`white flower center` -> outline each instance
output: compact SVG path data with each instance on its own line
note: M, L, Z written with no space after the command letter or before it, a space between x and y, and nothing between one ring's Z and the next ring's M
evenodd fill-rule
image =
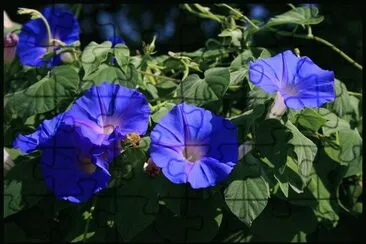
M292 96L298 96L298 90L296 86L294 85L285 85L284 90L287 95Z
M201 159L203 155L203 150L196 146L187 146L183 148L182 153L185 159L193 163Z

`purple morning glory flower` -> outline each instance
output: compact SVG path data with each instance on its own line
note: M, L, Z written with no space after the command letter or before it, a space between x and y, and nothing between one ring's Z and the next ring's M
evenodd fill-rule
M320 68L308 57L298 57L288 50L270 58L259 59L254 62L250 62L249 71L249 80L255 85L259 86L265 91L269 93L277 92L278 95L287 107L297 110L306 107L319 107L325 103L333 101L335 98L334 81L334 75L333 71L324 70Z
M70 12L66 10L54 7L47 7L42 10L42 14L48 22L50 33L49 32L46 23L40 18L32 19L21 27L22 29L19 35L19 42L17 46L17 53L22 64L29 66L40 67L46 65L50 67L58 65L62 63L60 55L55 55L47 62L41 59L46 53L57 50L59 47L57 43L51 41L50 39L55 39L69 45L79 40L79 25L74 15Z
M77 203L88 200L93 194L105 188L109 182L110 176L108 171L109 165L113 158L121 153L120 142L125 136L131 132L142 134L146 132L150 110L145 97L137 91L118 85L103 83L99 85L91 87L85 94L74 103L68 111L58 115L52 119L43 121L34 133L25 136L20 134L15 140L13 146L20 149L24 152L28 153L38 149L42 151L41 168L46 184L55 194L57 198Z
M171 181L176 184L189 182L192 188L196 189L212 186L223 180L228 176L238 160L238 152L237 129L230 121L215 115L207 110L184 103L177 105L160 120L151 133L151 138L150 155L153 162L162 169L163 174Z

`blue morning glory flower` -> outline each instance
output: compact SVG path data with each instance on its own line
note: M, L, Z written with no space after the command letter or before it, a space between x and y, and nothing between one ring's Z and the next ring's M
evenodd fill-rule
M38 149L42 151L42 156L40 164L41 171L46 185L49 189L55 193L56 198L78 203L86 201L95 193L106 187L109 181L110 177L108 170L109 163L113 158L113 152L116 150L112 147L103 147L94 145L89 139L83 136L78 125L71 126L64 123L65 120L73 119L66 113L62 113L50 120L44 120L35 132L29 135L19 135L15 140L13 144L14 148L18 148L24 152L28 153Z
M249 4L250 11L249 16L250 19L257 19L263 21L264 21L268 18L269 12L269 10L262 4Z
M150 155L153 162L162 169L163 174L172 182L177 184L189 182L192 188L196 189L212 186L223 180L228 176L238 160L238 152L237 129L230 121L215 115L207 110L184 103L177 105L161 119L151 132L151 138Z
M41 18L32 19L21 27L22 29L19 35L19 42L17 48L17 53L22 64L29 66L40 67L46 65L50 67L61 64L60 55L55 55L47 62L41 59L46 53L57 50L59 47L57 43L51 41L50 39L55 39L69 45L79 40L79 25L74 15L70 12L66 10L54 7L47 7L42 10L42 14L48 22L50 33L48 33L47 25L45 23Z
M249 71L249 80L255 85L259 86L265 91L269 93L277 92L277 93L287 107L297 110L306 107L319 107L325 103L333 101L335 98L334 81L334 72L321 69L308 57L298 57L288 50L270 58L259 59L254 62L250 62Z
M20 149L27 154L37 149L42 151L41 168L46 185L54 192L57 198L77 203L88 200L93 194L105 188L109 182L110 176L108 171L109 165L113 158L121 153L120 142L130 133L144 134L147 130L148 118L150 110L146 99L140 92L117 85L104 83L92 87L65 112L58 115L52 119L43 121L34 133L25 136L20 134L15 140L13 146Z
M136 90L127 88L121 85L104 82L99 85L91 87L81 98L77 99L69 111L72 116L72 120L67 121L70 125L77 124L82 125L81 129L85 135L96 145L109 144L110 141L119 140L124 140L128 134L135 133L142 135L146 133L148 125L150 110L148 102L144 95Z
M118 44L125 44L125 41L119 36L113 36L109 38L108 37L108 42L109 40L112 44L112 48L113 47Z

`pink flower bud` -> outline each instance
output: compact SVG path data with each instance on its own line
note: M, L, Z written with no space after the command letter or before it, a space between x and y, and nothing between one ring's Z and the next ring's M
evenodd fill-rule
M5 64L9 64L12 63L15 57L16 53L16 46L19 41L19 38L17 34L15 33L8 33L4 38L4 62Z
M14 24L10 19L7 14L5 10L4 11L4 21L3 19L4 23L4 29L12 28L14 25Z

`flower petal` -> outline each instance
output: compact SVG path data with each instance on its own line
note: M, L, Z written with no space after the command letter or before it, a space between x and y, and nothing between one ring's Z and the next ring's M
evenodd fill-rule
M113 47L118 44L125 44L125 41L119 36L113 36L109 38L108 37L108 41L111 41L112 43L112 45Z
M335 99L334 80L334 74L332 71L324 70L320 68L307 57L303 57L298 60L297 66L296 77L296 85L299 92L300 93L296 96L287 95L284 91L280 90L281 94L284 98L286 106L293 109L301 109L305 107L320 107L325 103L333 101Z
M187 181L187 177L193 188L207 187L215 184L227 176L237 162L238 152L237 132L236 128L230 121L215 115L207 110L183 103L177 105L160 120L151 133L150 155L153 162L162 169L163 174L170 180L175 183L183 183Z
M77 129L70 128L59 128L52 140L48 140L47 144L43 146L42 151L41 168L45 182L49 189L53 191L57 198L68 200L74 202L84 202L94 194L107 186L110 176L108 170L109 166L106 160L110 160L110 158L103 158L94 147L87 138L83 137Z
M270 93L278 90L283 98L287 107L294 109L300 109L306 107L318 107L327 102L333 101L335 97L334 84L334 73L320 68L307 57L297 57L292 51L288 50L271 58L260 59L250 64L249 73L249 80L254 84L260 87L264 90Z
M162 168L162 171L165 176L172 182L176 184L185 183L187 182L187 176L185 172L186 166L187 166L187 162L183 160L181 160L171 159L168 163L166 167Z
M225 179L230 173L233 167L223 163L213 158L206 157L202 159L201 158L200 162L194 164L191 170L188 175L188 182L190 183L191 187L195 189L200 188L204 188L215 185L219 182Z
M63 119L64 115L62 113L49 120L45 120L40 124L35 132L31 134L27 135L18 135L18 137L14 140L13 145L14 148L18 148L22 151L26 153L32 152L32 151L37 149L38 147L42 147L49 140L54 136Z
M82 125L83 134L98 144L102 142L106 136L116 129L116 135L121 139L128 134L132 132L136 132L140 135L146 133L150 111L147 101L143 94L135 90L123 87L124 86L111 84L105 82L97 86L94 86L84 93L84 95L76 101L68 112L71 118L70 122L75 124Z
M213 116L209 122L212 128L209 141L210 141L210 149L206 155L213 158L230 165L236 163L238 160L238 146L239 148L237 137L237 130L235 125L230 121L221 117L217 116Z
M42 10L42 14L44 15L48 22L50 26L51 31L53 38L58 39L69 45L79 40L79 36L80 30L78 22L75 16L70 11L52 6L51 7L47 7Z
M278 90L280 86L283 79L284 74L288 75L287 74L286 64L285 66L283 62L285 56L281 53L273 57L269 58L258 59L254 62L250 62L249 69L249 81L255 85L261 87L265 92L272 93ZM287 53L284 54L287 56Z

